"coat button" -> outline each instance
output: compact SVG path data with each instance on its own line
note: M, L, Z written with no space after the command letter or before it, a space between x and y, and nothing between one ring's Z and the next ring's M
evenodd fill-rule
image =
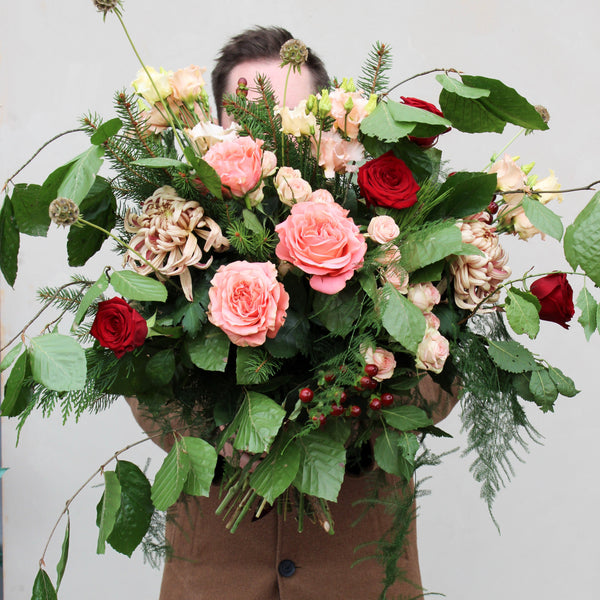
M281 576L286 577L291 577L295 573L296 567L293 561L288 559L284 559L279 563L278 567L278 571Z

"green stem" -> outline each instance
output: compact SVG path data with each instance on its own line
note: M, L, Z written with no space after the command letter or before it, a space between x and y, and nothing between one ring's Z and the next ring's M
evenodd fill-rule
M482 171L484 172L488 170L498 159L516 140L519 136L523 134L526 130L525 128L521 128L505 145L499 152L494 154L490 162Z

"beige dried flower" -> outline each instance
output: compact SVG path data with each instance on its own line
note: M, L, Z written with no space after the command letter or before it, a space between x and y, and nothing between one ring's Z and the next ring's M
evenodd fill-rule
M494 227L478 220L466 220L459 225L461 230L463 242L472 244L484 253L484 256L472 255L458 255L449 267L454 280L454 293L457 306L464 309L474 309L484 298L489 297L485 304L492 304L498 300L499 296L498 286L511 275L512 271L507 264L508 256L499 244L499 239Z
M281 65L282 67L286 65L291 64L294 70L300 71L301 65L307 61L308 57L308 50L304 42L298 39L290 39L283 44L280 50L280 57L282 61Z
M92 0L98 11L103 12L105 16L106 13L116 8L121 4L121 0Z
M543 120L546 124L549 122L550 118L549 112L545 106L541 105L537 105L534 107Z
M58 197L49 204L49 216L52 222L58 225L66 227L73 225L78 219L80 215L79 207L77 205L73 200L63 197Z
M132 266L135 271L144 275L151 273L153 268L166 278L179 275L185 296L191 302L193 298L191 274L188 267L207 269L214 259L207 254L211 251L221 252L229 249L229 241L224 237L218 224L212 219L204 215L204 209L198 202L185 200L177 196L176 192L171 186L163 186L144 202L141 215L128 211L124 220L125 231L135 234L130 241L130 246L150 263L151 267L130 251L126 253L124 262ZM200 240L204 240L202 247Z

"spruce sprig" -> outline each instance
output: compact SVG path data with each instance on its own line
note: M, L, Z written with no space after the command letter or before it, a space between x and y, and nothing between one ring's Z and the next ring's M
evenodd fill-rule
M391 68L392 57L391 54L391 47L386 43L376 42L373 46L362 68L362 74L358 81L358 85L359 89L364 90L367 94L380 93L389 86L389 78L387 73Z

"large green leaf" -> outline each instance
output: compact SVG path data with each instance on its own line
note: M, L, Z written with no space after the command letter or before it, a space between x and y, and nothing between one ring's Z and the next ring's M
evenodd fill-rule
M151 498L154 505L158 510L165 511L176 502L182 492L190 470L190 458L185 445L179 439L175 439L175 443L164 460L162 465L157 473L151 489Z
M223 331L208 322L204 327L200 336L193 340L186 340L185 348L192 362L199 368L209 371L215 371L224 372L226 368L228 360L230 344L230 340Z
M598 304L590 292L584 287L579 294L576 303L577 307L582 311L578 321L582 325L587 341L596 330L597 324Z
M77 157L70 165L57 191L57 197L63 197L68 198L79 205L91 189L97 174L103 163L104 147L93 145L86 151Z
M404 347L412 353L416 353L419 344L422 340L426 329L426 322L421 311L417 307L401 294L391 285L391 284L387 283L384 286L382 306L381 308L383 325L389 334Z
M39 336L31 340L30 353L30 360L33 379L51 390L60 391L80 390L85 386L87 371L85 352L76 340L68 336L56 333Z
M186 158L195 170L198 177L206 187L211 194L220 199L222 198L222 190L220 178L214 169L205 161L196 156L192 147L189 146L184 149L184 154Z
M559 241L562 239L564 229L562 223L561 218L545 205L538 201L526 196L523 199L523 206L525 214L533 226L543 233L547 234Z
M160 387L169 383L175 374L176 363L174 349L172 348L167 348L153 355L146 364L145 371L149 381L153 384Z
M433 424L432 419L428 417L424 410L412 405L404 405L396 407L388 408L383 408L381 412L387 424L402 432L416 430L420 428L427 427Z
M24 381L29 372L28 352L23 352L16 361L5 384L2 404L0 406L0 415L9 417L18 415L26 408L31 394L31 390L29 386L24 386Z
M97 177L87 195L80 204L80 213L82 218L89 222L94 224L108 232L112 230L116 222L116 201L110 184L105 178ZM78 224L70 227L67 239L68 262L71 267L83 266L89 258L98 252L109 235L99 230L89 226Z
M343 443L334 440L325 432L318 429L305 435L298 437L295 442L300 451L299 468L293 483L300 492L335 502L337 498L345 473L346 452Z
M451 78L445 74L438 74L435 78L442 86L447 91L458 95L467 98L475 99L479 98L488 97L490 93L489 89L476 88L466 85L457 79Z
M292 484L298 471L300 463L300 449L295 443L290 443L292 439L291 435L286 432L282 432L273 445L269 453L260 462L250 478L250 484L256 492L271 504L280 495Z
M451 221L438 226L425 229L410 234L402 245L401 250L402 255L401 264L409 273L445 258L462 250L462 237L460 229Z
M310 331L310 327L308 319L303 315L292 309L288 309L285 321L283 325L279 330L275 338L267 338L264 347L270 354L276 358L290 358L294 356L299 352L306 354L310 349L309 335Z
M104 479L105 487L104 492L97 506L97 518L96 523L99 529L96 553L101 554L105 554L105 544L113 529L116 521L117 514L121 504L121 487L118 477L114 471L104 471Z
M585 208L581 211L572 224L568 226L563 240L565 255L574 271L579 265L583 270L597 286L600 286L600 192L597 192L592 198Z
M515 333L520 334L526 333L532 340L536 337L539 331L540 326L539 311L541 306L537 297L530 293L512 287L508 290L505 308L508 321Z
M190 167L187 164L177 159L170 158L166 157L152 157L150 158L143 158L132 162L131 164L141 166L153 168L167 168L169 167L186 170Z
M540 406L544 412L553 411L553 405L558 396L558 390L547 369L537 369L532 372L529 389L534 396L536 404Z
M99 278L87 291L80 303L75 316L73 324L71 328L73 331L80 324L84 317L89 306L93 303L95 299L102 295L108 287L109 281L105 271Z
M405 123L397 122L391 113L387 102L380 102L377 106L360 124L360 130L364 135L373 137L385 142L395 142L411 133L417 123Z
M494 340L488 340L488 352L494 363L501 369L513 373L520 373L533 370L537 368L534 356L530 351L515 340L498 341Z
M315 292L313 302L313 307L315 315L328 330L335 335L344 336L351 332L360 313L361 294L358 294L356 289L353 285L349 285L339 293L333 295Z
M190 468L188 476L184 486L184 492L191 495L200 496L209 496L211 483L214 477L214 473L217 462L217 454L215 448L210 444L201 438L189 437L184 437L181 441L185 448L190 460Z
M167 289L162 283L148 276L144 276L132 271L123 270L113 272L110 277L110 282L115 291L129 300L150 301L164 302L167 297Z
M417 137L426 137L435 136L445 132L452 124L450 121L432 112L402 103L391 101L387 102L388 109L395 121L408 125L416 123L410 134Z
M0 373L8 368L9 368L14 361L23 349L24 345L22 342L20 342L15 346L4 356L0 362Z
M58 591L63 578L67 563L68 559L70 540L70 518L67 510L67 522L61 548L61 555L58 563L57 564L57 575L56 590Z
M44 569L40 568L35 578L32 593L31 600L57 600L57 595L53 585L48 575Z
M0 269L6 281L11 287L14 286L18 269L18 256L20 241L19 231L10 198L6 196L0 212Z
M480 99L473 99L458 95L443 88L439 97L439 101L442 112L452 123L454 128L467 133L495 132L502 133L505 126L505 121L497 117L481 104Z
M18 228L21 233L33 236L46 236L50 225L49 209L50 199L42 193L42 187L35 184L17 184L14 188L11 199Z
M91 137L90 142L95 145L99 145L103 144L111 137L115 135L119 132L123 125L122 121L118 118L113 118L99 126Z
M145 475L135 464L125 461L118 461L116 471L121 487L121 501L113 529L106 541L117 551L130 557L147 532L154 509L151 498L151 486Z
M415 457L419 447L419 442L415 434L411 433L401 433L385 429L376 440L374 446L374 458L378 466L386 472L402 477L406 480L410 480L414 472L415 464Z

